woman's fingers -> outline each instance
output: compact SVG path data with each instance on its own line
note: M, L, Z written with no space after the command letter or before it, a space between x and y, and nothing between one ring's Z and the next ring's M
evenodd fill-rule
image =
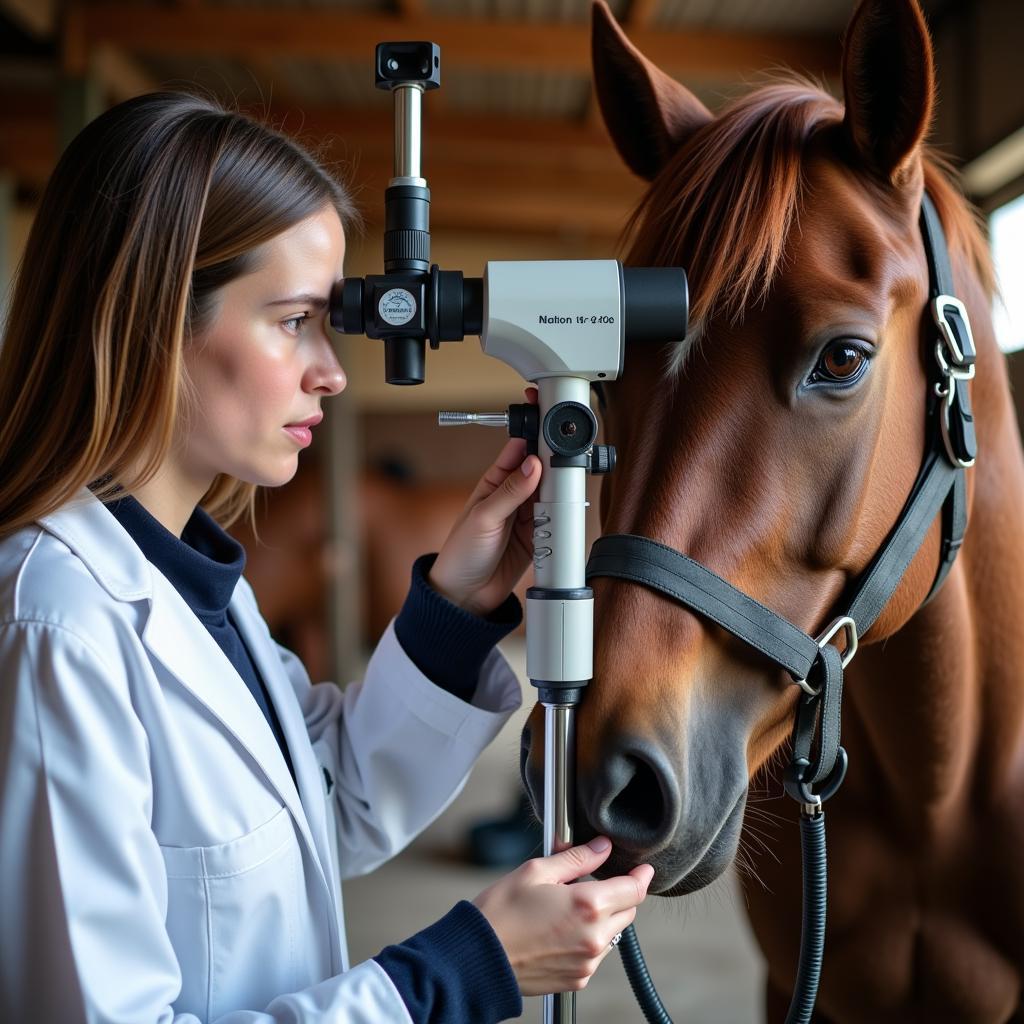
M649 865L640 865L629 874L606 879L581 882L574 887L574 897L578 900L586 900L597 914L610 914L625 911L639 904L645 898L648 886L654 874L654 869Z
M467 503L467 508L471 507L494 492L505 480L512 471L520 468L526 458L526 440L521 438L509 438L492 465L486 470ZM526 387L523 392L529 404L537 404L539 400L537 387ZM536 458L528 464L532 472L536 471L533 463L540 463Z
M533 861L536 883L564 883L573 881L596 870L607 858L611 850L611 842L604 837L597 837L585 845L575 846L554 854ZM581 887L588 884L593 883L581 883Z
M477 484L467 502L466 511L488 497L503 484L511 473L523 464L526 453L526 443L524 439L510 438L500 452L497 458L485 472Z
M474 902L489 921L505 949L524 996L582 989L610 951L612 939L632 922L653 875L653 868L642 864L627 875L599 881L574 882L604 864L612 846L605 837L596 837L590 844L573 847L550 856L532 859L479 895Z

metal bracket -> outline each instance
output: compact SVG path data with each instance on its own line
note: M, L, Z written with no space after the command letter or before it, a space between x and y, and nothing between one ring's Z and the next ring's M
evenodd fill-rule
M850 616L842 616L836 618L816 639L817 646L821 650L842 629L846 630L847 645L841 659L842 667L846 668L856 653L858 646L858 635L855 621ZM821 688L814 688L805 677L804 679L794 681L804 692L811 696L817 696Z

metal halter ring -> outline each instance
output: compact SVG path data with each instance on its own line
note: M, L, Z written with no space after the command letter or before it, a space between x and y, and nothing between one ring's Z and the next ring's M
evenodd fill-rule
M858 645L858 635L855 621L850 616L842 616L835 619L816 639L817 646L821 650L842 628L847 630L847 644L846 649L842 656L842 668L846 668L856 653ZM804 678L794 682L806 693L811 696L817 696L821 687L815 688Z

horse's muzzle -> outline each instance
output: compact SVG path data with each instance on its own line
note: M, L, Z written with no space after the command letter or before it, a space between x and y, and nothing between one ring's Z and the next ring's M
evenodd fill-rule
M600 878L623 873L640 863L651 863L656 872L649 891L666 895L677 895L702 888L720 875L733 860L742 824L746 790L746 771L740 747L734 771L729 768L732 759L719 750L714 760L694 761L692 756L683 759L687 766L680 768L673 763L681 757L654 742L624 735L602 746L601 754L590 767L577 767L573 842L583 843L599 833L613 841L613 852L597 874ZM543 809L543 743L539 740L535 750L529 724L522 735L521 775L539 818Z

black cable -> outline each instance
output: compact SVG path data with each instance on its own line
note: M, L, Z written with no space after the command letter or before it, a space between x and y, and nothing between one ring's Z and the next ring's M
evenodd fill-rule
M809 1024L814 1010L823 956L826 918L827 876L824 818L824 812L820 810L812 816L801 813L800 822L803 875L803 897L801 942L796 982L790 1006L786 1018L786 1024Z
M648 1024L672 1024L672 1020L661 1002L647 968L633 925L629 925L623 932L618 945L626 975L636 999Z
M823 810L812 816L800 814L803 888L801 943L796 983L785 1024L810 1024L816 1000L824 949L827 891L827 867ZM674 1024L657 994L638 941L634 928L631 924L622 934L619 947L625 972L635 997L648 1024Z

